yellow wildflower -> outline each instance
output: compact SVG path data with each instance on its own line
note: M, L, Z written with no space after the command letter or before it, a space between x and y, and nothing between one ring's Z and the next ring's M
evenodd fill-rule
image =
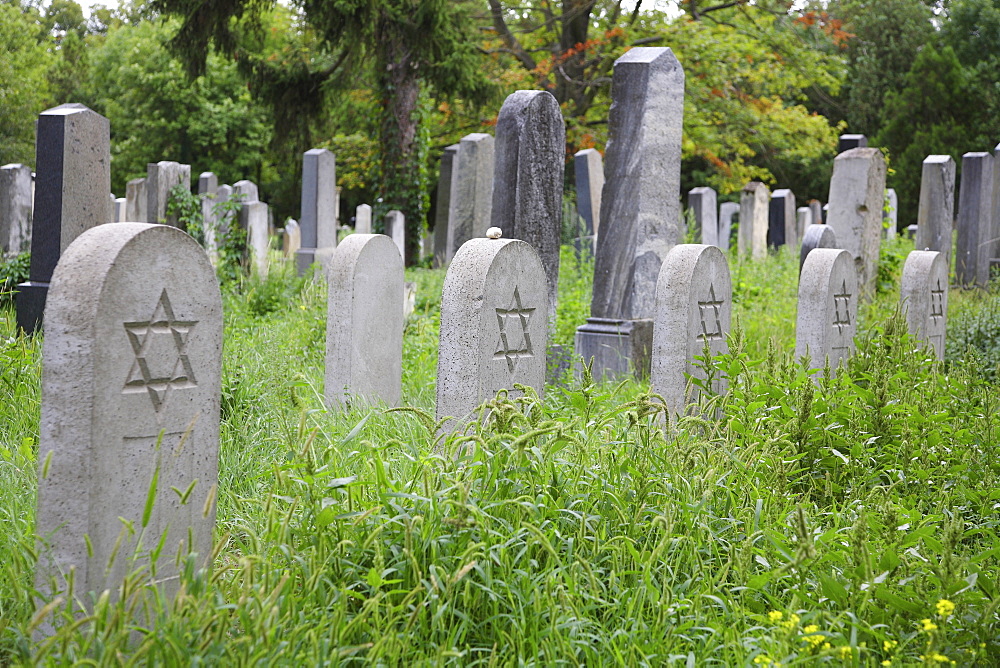
M819 631L818 625L812 624L804 627L803 632L806 634L813 634Z
M768 618L771 623L776 623L780 621L783 617L783 612L781 611L775 610L768 613Z
M938 626L929 619L922 619L921 622L921 630L927 632L931 632L937 630Z
M772 660L766 655L761 654L755 657L753 661L754 664L765 666L768 666L772 664Z
M824 650L830 650L832 647L830 643L828 642L824 642L822 648Z
M797 627L801 618L795 614L791 614L789 619L780 623L780 626L790 631Z
M937 602L936 607L937 613L940 617L945 618L949 617L954 612L956 605L948 599L941 599Z
M887 652L891 651L898 645L898 641L892 640L885 640L883 643L883 650Z
M883 660L881 663L882 666L891 666L892 664L891 660L885 659L887 660Z
M840 646L838 649L839 658L843 659L847 659L853 657L853 649L849 646Z

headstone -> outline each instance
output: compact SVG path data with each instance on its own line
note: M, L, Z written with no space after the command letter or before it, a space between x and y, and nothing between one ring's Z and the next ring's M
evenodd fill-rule
M739 220L740 204L736 202L725 202L720 205L719 222L719 247L726 252L729 248L731 239L733 218L736 217L737 223Z
M775 248L785 245L795 246L798 242L796 224L796 198L790 189L778 189L772 194L769 206L769 216L767 238L768 245Z
M989 264L992 247L993 179L994 159L990 152L971 152L963 155L958 214L956 222L957 231L955 272L957 281L960 285L986 287L989 281Z
M574 156L574 166L577 201L577 211L584 221L585 227L585 236L594 239L596 246L596 239L599 233L601 200L605 180L602 154L594 148L579 150Z
M38 117L36 141L36 181L32 228L29 281L18 285L16 297L17 327L29 334L40 328L50 279L61 254L81 234L91 228L108 222L108 194L110 190L110 123L107 119L81 104L69 103L42 112Z
M355 233L364 234L372 234L372 209L370 205L366 204L361 204L356 207L355 229Z
M301 247L301 229L297 221L289 218L284 227L283 246L283 253L287 259L294 259L296 251Z
M905 236L909 239L916 240L918 227L915 223L906 227L904 231Z
M994 170L992 230L991 235L993 242L990 249L991 267L997 265L1000 260L1000 143L994 149Z
M497 118L491 216L491 225L500 228L506 237L526 241L538 252L546 273L550 306L554 312L544 317L553 317L557 298L559 255L562 227L562 203L565 151L565 127L559 104L550 92L520 89L508 96ZM457 160L462 161L461 147ZM452 212L456 208L453 195Z
M825 222L824 214L825 208L819 200L812 199L809 203L809 207L812 213L812 224L824 224Z
M707 375L695 358L707 353L712 356L728 352L727 337L730 327L732 301L730 274L725 256L717 247L708 245L682 244L671 249L663 263L657 288L657 311L654 323L651 380L653 391L663 396L670 418L683 415L688 404L698 400L698 390L688 382L688 375L706 381ZM722 382L715 382L711 390L716 393L723 392Z
M857 148L864 148L868 146L868 141L866 136L861 134L844 134L839 137L838 148L838 154L842 153L849 150Z
M453 417L444 426L445 431L461 430L468 421L475 419L474 410L484 402L493 399L498 391L506 389L515 395L514 384L532 387L541 397L544 389L549 308L544 268L537 252L527 243L517 239L470 239L455 255L448 269L442 293L440 337L437 377L437 418Z
M327 149L310 149L303 154L303 170L301 196L301 209L300 224L302 245L296 255L298 273L302 275L314 263L317 249L336 247L337 242L335 209L337 200L336 185L336 162L334 154Z
M810 369L822 369L829 360L830 368L835 369L853 352L859 296L857 273L853 258L849 251L837 249L816 248L809 253L802 267L799 283L795 357L808 357Z
M115 217L115 201L116 199L114 193L109 193L108 206L108 210L106 222L116 222Z
M836 233L827 225L817 225L813 224L806 228L802 243L800 250L800 274L807 257L811 251L817 248L837 248Z
M898 198L895 189L890 188L886 190L886 198L887 210L885 211L883 224L884 228L884 235L886 239L893 239L897 236L898 216Z
M113 217L112 222L128 222L126 216L127 198L116 198L114 201Z
M915 250L909 254L904 265L901 283L901 307L905 314L910 334L918 341L931 348L939 360L944 360L949 280L949 269L945 262L944 254L938 251Z
M218 176L212 172L204 172L199 175L198 190L198 195L214 195L218 189Z
M944 255L946 264L950 264L955 213L955 185L956 165L950 155L930 155L923 161L915 245L917 249L941 251Z
M0 168L0 251L11 254L19 254L30 250L31 242L32 200L31 196L32 180L30 167L20 164L8 164Z
M385 217L385 228L386 236L390 237L396 245L399 250L401 257L405 257L405 218L403 213L398 210L390 210Z
M449 263L457 251L467 240L484 236L491 223L491 212L493 192L494 152L494 138L488 134L474 133L462 138L454 158L449 206L445 263Z
M696 229L700 233L695 236L700 239L700 244L719 246L719 226L717 216L717 194L715 190L709 187L698 187L691 190L688 197L689 207L693 209Z
M327 276L328 298L326 351L326 403L334 409L381 402L391 407L399 405L401 398L404 274L402 255L387 235L355 234L347 236L331 255Z
M260 277L266 277L268 271L269 235L268 212L268 204L257 201L252 201L244 204L240 211L240 224L247 232L247 245L254 270Z
M203 233L206 250L214 266L218 260L218 250L230 229L233 215L231 211L223 215L222 208L227 201L233 196L233 186L223 185L218 187L214 195L206 195L202 197L201 204L203 219Z
M38 492L35 532L41 539L34 583L44 602L68 593L64 574L74 572L72 599L89 607L104 590L117 599L124 576L150 563L150 553L162 546L154 577L168 596L178 590L178 564L190 552L197 553L196 570L210 565L218 477L222 332L222 304L215 273L202 248L187 234L167 226L128 222L94 227L80 235L65 252L53 276L46 310L42 365Z
M171 161L160 161L159 163L147 163L146 191L147 197L147 217L146 222L157 223L164 223L176 227L180 225L175 216L167 216L166 212L170 191L175 185L181 185L190 192L190 166Z
M414 311L415 307L416 287L416 283L408 281L403 283L403 317L405 321Z
M852 254L858 272L860 291L866 295L874 295L882 231L882 211L884 200L886 172L886 163L882 152L875 148L855 148L842 153L835 158L830 188L830 208L826 223L834 230L840 247Z
M259 191L258 187L254 182L247 180L240 180L233 184L233 195L240 197L242 202L259 201Z
M646 376L648 372L652 341L652 320L655 310L655 289L661 264L669 249L684 239L685 229L680 210L680 163L684 102L684 71L671 49L663 47L634 47L618 59L614 66L608 140L605 155L605 183L602 195L591 312L588 322L576 331L575 354L587 361L593 359L595 377L617 378L630 373Z
M147 209L146 178L138 178L128 182L126 186L126 210L125 214L127 222L145 222L147 217Z
M801 240L804 239L805 231L812 223L812 209L807 206L797 208L796 213L797 238Z
M434 267L439 268L447 265L447 246L448 240L450 207L454 168L454 160L459 148L457 143L444 148L440 162L434 225ZM360 210L357 218L360 220ZM369 225L370 223L370 209L369 211Z
M754 259L761 259L766 257L767 239L769 224L770 191L765 184L758 182L750 182L744 188L741 193L738 236L738 251L740 255L749 255Z

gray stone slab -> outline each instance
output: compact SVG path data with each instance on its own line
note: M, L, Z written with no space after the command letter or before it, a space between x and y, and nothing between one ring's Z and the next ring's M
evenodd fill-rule
M599 233L601 200L605 180L602 154L594 148L579 150L574 156L574 170L578 213L583 218L585 227L584 236L593 237L595 241Z
M719 212L719 247L725 251L729 249L731 242L733 219L735 217L738 223L740 210L740 204L736 202L724 202L720 205Z
M284 256L288 259L294 259L296 253L301 247L301 229L297 221L293 219L288 219L284 227L282 248Z
M22 164L10 164L0 167L0 248L4 253L19 254L30 250L31 243L32 199L32 175L30 167Z
M842 153L851 149L868 147L868 141L866 136L861 134L844 134L839 137L838 146L838 154Z
M163 537L162 553L156 564L156 580L168 596L177 590L177 558L196 551L195 568L210 567L218 476L222 331L222 299L214 271L202 248L187 234L167 226L130 222L98 226L83 233L65 252L53 276L46 312L42 364L38 494L35 530L40 542L35 582L41 604L68 591L64 575L74 571L73 600L87 607L105 590L115 599L126 574L148 565L149 555ZM146 522L143 515L150 493L154 502ZM122 519L134 526L134 533L125 530Z
M950 265L955 214L955 188L956 166L954 160L949 155L932 155L923 160L918 215L916 228L915 245L917 249L941 251L945 256L946 264Z
M147 202L147 217L146 222L167 224L176 227L180 226L175 216L167 216L166 211L170 190L177 185L182 185L190 193L191 166L171 161L162 161L147 164L146 188Z
M887 239L893 239L897 236L898 218L898 197L895 189L890 188L886 190L886 206L883 223L884 231L884 237Z
M146 178L138 178L128 182L126 186L126 210L125 214L127 222L146 222L147 214Z
M798 207L796 211L796 219L797 237L800 241L804 239L805 231L812 223L812 209L806 205L805 207Z
M269 209L266 203L255 201L245 203L240 212L240 223L247 233L247 245L253 269L258 276L267 277L269 264L269 245L270 241L269 228Z
M491 224L494 164L494 140L491 135L483 133L473 133L462 138L454 155L446 236L445 263L449 263L459 248L469 239L483 237Z
M212 172L203 172L199 175L198 188L198 194L201 195L215 194L218 189L218 176Z
M127 200L126 198L116 198L114 201L113 215L112 222L127 222L126 214Z
M544 269L539 255L531 245L523 241L510 239L473 239L464 244L450 264L442 291L440 341L437 377L437 416L439 420L448 417L456 418L445 423L445 431L461 430L470 421L476 419L475 410L503 389L515 395L514 384L521 384L532 388L542 397L544 390L549 309Z
M454 144L445 148L440 161L434 227L434 267L439 268L448 264L447 251L451 195L453 187L454 171L454 160L459 148L459 144Z
M394 407L400 404L401 392L404 280L404 272L402 256L393 241L386 235L354 234L347 236L332 254L327 275L328 294L325 398L331 409L379 403Z
M203 233L205 248L213 264L218 263L218 247L222 244L232 225L233 212L229 212L224 215L221 209L226 202L233 196L233 187L225 184L218 187L214 195L206 195L201 198L201 205L203 220Z
M717 201L717 194L715 190L709 187L698 187L691 190L688 195L688 207L693 210L696 230L696 238L699 238L702 244L719 246L719 227Z
M854 337L856 332L859 289L854 259L848 250L817 248L810 252L802 268L799 283L795 357L807 357L810 369L823 369L828 360L831 369L837 369L854 351Z
M795 196L790 189L778 189L773 192L769 205L768 234L767 241L769 246L776 248L785 245L794 246L798 245L796 212L797 208Z
M302 250L335 247L337 243L336 226L336 208L337 204L336 181L336 162L334 154L327 149L310 149L303 154L303 170L301 194L301 213L299 221L302 235Z
M749 255L754 259L761 259L767 256L767 236L769 224L769 210L771 193L765 184L758 182L749 182L741 192L738 235L738 253L744 256Z
M865 295L874 295L882 231L882 212L884 200L886 169L885 158L878 148L855 148L842 153L835 159L830 188L830 207L826 223L834 230L841 248L850 252L856 264L861 292Z
M909 254L904 265L901 283L901 308L905 314L909 332L918 342L932 349L938 360L944 360L949 282L949 269L945 262L944 254L938 251L927 251L915 250Z
M993 154L986 152L971 152L963 155L961 184L957 219L956 254L955 270L956 280L960 285L986 287L989 281L990 254L992 249L992 232L994 165Z
M812 224L824 224L825 219L824 216L824 207L820 201L814 199L809 201L809 207L812 213Z
M233 196L240 196L242 202L259 201L259 191L258 187L254 182L247 180L240 180L233 184Z
M827 225L822 225L812 224L806 228L800 250L800 274L807 257L811 251L817 248L838 248L836 236L832 228Z
M386 215L384 221L385 234L391 238L399 250L401 256L405 258L405 241L406 235L404 214L398 210L390 210Z
M726 259L720 249L712 245L682 244L671 249L663 263L657 288L657 311L653 329L653 349L651 371L651 383L654 392L663 396L671 420L686 413L687 405L698 401L701 392L687 378L708 379L702 364L698 364L696 359L707 354L712 356L728 352L727 337L730 330L732 301L730 273ZM724 383L720 379L713 384L712 391L718 394L725 391Z
M366 204L361 204L356 207L355 224L355 233L368 234L372 234L372 209L370 205Z
M615 381L630 377L642 380L649 378L652 352L653 319L636 319L632 320L599 318L591 317L575 331L574 351L577 357L592 367L593 377L598 380ZM577 369L578 377L583 369Z
M680 183L681 141L684 110L684 71L671 49L663 47L635 47L619 58L614 65L608 139L605 155L605 182L600 211L601 231L598 239L591 316L604 319L652 319L655 308L655 288L661 264L669 249L684 239L685 229L680 210Z
M990 249L990 256L991 266L995 265L1000 259L1000 145L997 145L994 150L994 169L993 202L992 227L991 235L992 241Z

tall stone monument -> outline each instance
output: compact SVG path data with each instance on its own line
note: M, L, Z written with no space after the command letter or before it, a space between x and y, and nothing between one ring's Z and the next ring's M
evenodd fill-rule
M874 294L882 231L882 212L884 200L886 172L886 163L882 152L875 148L855 148L842 153L835 159L831 180L827 223L834 231L841 248L850 252L855 261L861 292L869 296Z
M449 227L449 220L453 182L455 156L459 149L459 144L454 144L445 148L441 156L436 196L436 203L434 223L434 267L439 268L445 266L449 261L447 255Z
M700 232L699 236L702 244L715 246L719 246L719 231L717 201L717 194L715 190L709 187L698 187L691 190L688 195L689 208L693 210L696 228Z
M252 201L244 204L240 211L240 223L247 233L247 245L253 269L258 276L266 277L269 269L269 209L266 203L258 201Z
M462 138L454 158L449 203L445 263L449 263L459 248L470 239L484 236L490 226L493 191L494 157L494 137L484 133L473 133Z
M175 216L167 216L166 211L171 189L178 185L182 185L190 193L190 185L191 167L187 165L171 161L162 161L147 164L146 188L147 204L146 212L148 217L145 222L156 223L163 223L176 227L180 226Z
M909 332L915 339L933 350L938 360L944 360L949 280L949 272L944 260L944 254L938 251L927 251L915 250L909 254L904 265L901 283L901 307L906 317Z
M405 216L400 210L391 210L386 215L384 221L385 234L391 238L396 245L405 263L405 241L406 237L405 224Z
M858 295L859 289L854 259L848 250L817 248L809 253L802 267L799 283L795 357L808 357L810 369L822 369L828 361L832 369L838 368L853 351L857 322Z
M30 167L20 164L8 164L0 168L0 251L11 254L19 254L30 250L31 241L32 201L32 175Z
M602 155L595 149L589 148L578 151L574 156L574 170L577 201L577 211L584 221L585 228L584 235L593 239L595 248L600 226L600 213L602 192L605 181Z
M790 189L778 189L773 192L769 205L768 233L767 240L769 246L776 248L784 245L795 246L800 242L797 237L796 200L794 195Z
M741 192L738 235L738 251L741 256L749 255L756 260L766 257L767 251L767 238L769 225L771 193L766 185L760 182L749 182Z
M971 152L963 155L958 214L956 222L957 231L955 272L957 281L960 285L986 287L990 277L990 256L992 248L993 183L994 159L992 154L987 152Z
M301 213L299 221L302 247L297 251L296 259L298 272L301 276L316 260L316 254L318 250L335 247L337 242L335 209L337 205L336 180L336 162L334 154L327 149L310 149L303 154L303 170L301 196Z
M946 265L950 264L955 213L955 187L956 165L950 155L930 155L923 161L915 245L917 249L924 249L940 251L944 254Z
M732 233L733 218L739 220L740 204L735 202L723 202L719 208L719 231L718 235L719 241L719 247L724 251L729 250Z

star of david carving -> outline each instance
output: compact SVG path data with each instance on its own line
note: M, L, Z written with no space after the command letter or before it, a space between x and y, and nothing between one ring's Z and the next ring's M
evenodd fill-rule
M518 288L515 287L510 307L506 309L495 308L499 329L499 335L494 359L505 359L510 373L514 372L519 359L533 357L533 353L529 329L530 319L535 309L523 307Z
M850 312L850 298L853 296L847 291L845 279L842 284L841 292L834 294L835 316L835 320L833 324L838 330L838 334L843 334L844 328L851 325Z
M941 285L940 279L937 280L936 289L931 289L931 312L930 317L934 320L936 325L938 319L944 317L943 300L945 292Z
M155 411L159 413L172 390L196 387L197 383L186 351L189 334L198 322L178 320L174 314L166 289L164 289L148 321L122 323L135 356L122 393L147 393L151 400Z
M720 311L724 301L716 297L714 290L714 284L710 284L709 299L705 301L699 301L698 303L700 314L702 333L697 336L697 340L701 341L712 340L719 340L723 339ZM708 327L714 320L714 326Z

